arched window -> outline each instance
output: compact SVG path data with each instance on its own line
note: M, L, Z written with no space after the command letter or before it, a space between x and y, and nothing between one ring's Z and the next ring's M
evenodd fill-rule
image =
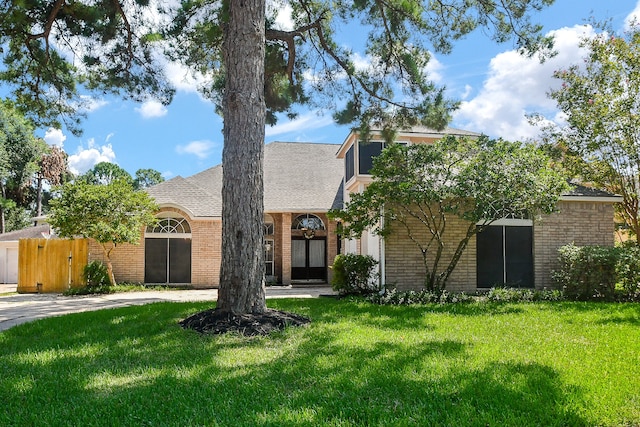
M274 221L271 215L269 214L265 214L264 217L263 227L264 235L267 236L273 235L275 234L275 230Z
M164 218L160 218L158 222L155 226L148 226L146 230L146 235L153 234L178 234L183 235L191 233L190 225L185 218L173 217L168 217Z
M292 224L292 230L299 230L304 232L304 238L310 239L314 237L316 231L321 230L326 230L323 222L320 218L315 215L311 214L302 214L295 218Z
M323 222L320 218L315 215L311 214L302 214L295 218L295 219L292 223L292 229L299 230L326 230Z

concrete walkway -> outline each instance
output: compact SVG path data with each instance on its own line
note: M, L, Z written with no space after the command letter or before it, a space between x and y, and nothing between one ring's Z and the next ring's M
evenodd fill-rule
M217 289L197 290L181 290L130 292L101 295L75 296L64 296L60 294L18 294L2 295L16 290L15 285L0 285L0 331L5 330L13 326L39 319L79 312L138 305L156 302L170 301L178 302L215 301L217 297ZM267 298L313 298L334 293L330 286L282 287L270 287L266 289Z

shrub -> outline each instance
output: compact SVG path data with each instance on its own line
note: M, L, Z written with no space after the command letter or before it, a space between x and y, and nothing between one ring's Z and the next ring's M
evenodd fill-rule
M84 267L83 276L86 282L86 287L79 290L79 293L109 293L111 290L111 285L107 268L102 262L96 260L91 262Z
M335 259L332 267L333 271L333 278L331 284L333 289L341 294L366 294L374 292L380 289L378 278L378 274L373 271L378 263L373 257L367 255L345 254L338 254Z
M452 293L445 290L439 291L424 290L416 291L398 291L392 288L387 288L384 293L380 293L372 294L367 297L368 301L376 304L385 305L402 305L425 304L441 304L464 303L473 301L475 297L462 293Z
M568 298L579 300L612 300L615 294L616 276L616 269L618 262L618 248L602 246L587 246L579 247L572 244L559 248L560 269L553 272L553 277L557 284L565 293Z
M631 301L636 301L640 300L640 249L634 241L633 244L625 244L620 248L618 261L616 271L618 281L622 288L622 298Z
M541 290L517 288L499 287L491 288L485 297L487 301L498 302L524 302L547 301L561 301L565 299L564 293L559 290Z

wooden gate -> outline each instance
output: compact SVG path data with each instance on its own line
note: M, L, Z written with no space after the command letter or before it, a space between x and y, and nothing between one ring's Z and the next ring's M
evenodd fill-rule
M19 244L18 267L18 284L17 291L21 293L40 292L44 293L48 292L52 293L63 292L68 289L84 286L83 271L88 262L88 241L84 239L69 240L65 239L20 239Z

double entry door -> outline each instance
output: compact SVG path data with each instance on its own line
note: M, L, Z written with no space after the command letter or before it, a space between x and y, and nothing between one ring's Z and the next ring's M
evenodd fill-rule
M299 238L293 237L291 244L291 269L292 280L326 280L326 237L315 237L311 239L307 239L303 237Z
M145 283L191 283L191 238L145 238Z

